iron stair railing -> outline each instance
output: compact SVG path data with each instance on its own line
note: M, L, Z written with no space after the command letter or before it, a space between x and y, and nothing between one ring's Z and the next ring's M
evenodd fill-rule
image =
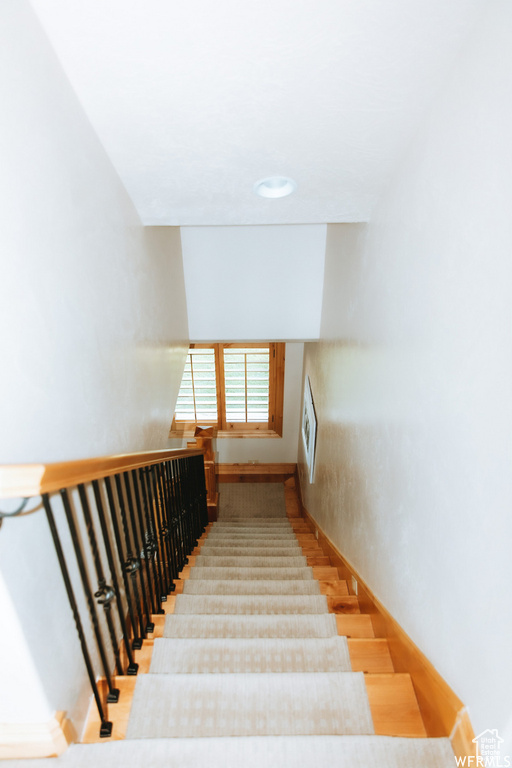
M29 492L25 497L41 495L68 599L75 623L89 680L101 723L100 737L109 737L112 733L112 722L109 718L108 705L119 700L116 675L137 675L138 667L134 653L154 630L154 616L165 612L162 606L175 588L174 582L208 524L208 517L203 454L200 450L165 451L46 466L36 487L40 494ZM13 496L13 487L3 494L10 467L1 467L0 472L0 496ZM37 465L13 468L24 479L42 468ZM0 513L0 519L26 513L25 501L12 513Z

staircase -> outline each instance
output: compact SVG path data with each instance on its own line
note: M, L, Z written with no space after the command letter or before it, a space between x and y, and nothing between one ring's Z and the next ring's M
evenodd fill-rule
M184 570L164 616L155 616L155 640L138 654L139 677L117 679L122 694L119 704L113 705L114 734L108 742L74 745L51 763L66 766L139 766L143 763L170 768L261 768L267 766L306 768L324 764L345 768L452 768L455 759L448 739L427 739L409 676L394 673L385 640L374 639L369 617L360 614L357 600L325 557L304 521L297 515L293 503L287 507L282 483L241 484L221 485L219 521L210 525ZM91 716L84 741L97 741L98 725ZM17 760L14 766L41 765L41 761Z

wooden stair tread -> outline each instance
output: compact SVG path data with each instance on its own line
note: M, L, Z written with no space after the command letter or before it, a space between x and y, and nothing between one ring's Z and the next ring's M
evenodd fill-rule
M409 673L394 673L392 674L371 674L365 675L365 681L376 734L381 735L411 737L426 737L426 733L411 679Z
M345 580L331 579L318 579L321 593L328 596L349 596L348 584Z
M152 639L159 637L163 637L163 633L165 622L165 614L159 614L157 615L153 614L151 619L154 624L154 632L149 634L148 637Z
M115 685L120 691L119 701L115 704L108 704L108 717L113 723L112 734L107 741L117 741L125 738L132 702L135 685L137 680L137 676L119 676L115 678ZM100 720L98 712L92 698L91 702L85 728L82 736L81 743L87 744L104 742L106 740L99 737L100 727ZM100 680L99 685L104 682Z
M327 596L327 602L329 611L338 614L360 614L360 610L358 598L355 596L346 595L348 596Z
M394 671L392 660L390 655L388 643L385 638L376 638L372 639L362 638L351 638L347 640L352 668L355 671L361 671L367 673L393 673Z
M371 617L367 614L336 614L335 616L339 636L343 635L349 638L374 638L374 633L373 626L371 621Z
M330 566L313 566L313 577L318 580L329 580L331 579L338 580L339 576L337 568L333 566L329 565Z
M312 567L319 566L328 566L331 564L328 556L314 555L307 555L307 565Z

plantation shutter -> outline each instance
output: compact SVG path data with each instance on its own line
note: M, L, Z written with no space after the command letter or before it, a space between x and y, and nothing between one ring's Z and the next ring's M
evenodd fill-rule
M199 424L216 424L218 420L217 385L215 349L211 347L203 348L194 347L189 349L183 377L176 405L175 418L178 421L195 422Z
M284 377L284 343L235 343L191 344L188 354L179 393L170 436L179 436L197 426L217 426L219 436L282 436Z
M267 424L269 419L270 377L270 357L268 345L260 347L230 347L226 345L223 351L223 361L225 412L225 423L262 423Z

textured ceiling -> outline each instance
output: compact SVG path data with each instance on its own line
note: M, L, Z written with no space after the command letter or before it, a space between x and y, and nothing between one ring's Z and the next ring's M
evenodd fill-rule
M135 204L144 224L207 225L346 222L367 220L374 203L451 62L483 0L221 0L31 0L34 7L96 131ZM291 197L278 200L259 199L252 191L253 183L266 175L288 175L298 182L298 191Z

